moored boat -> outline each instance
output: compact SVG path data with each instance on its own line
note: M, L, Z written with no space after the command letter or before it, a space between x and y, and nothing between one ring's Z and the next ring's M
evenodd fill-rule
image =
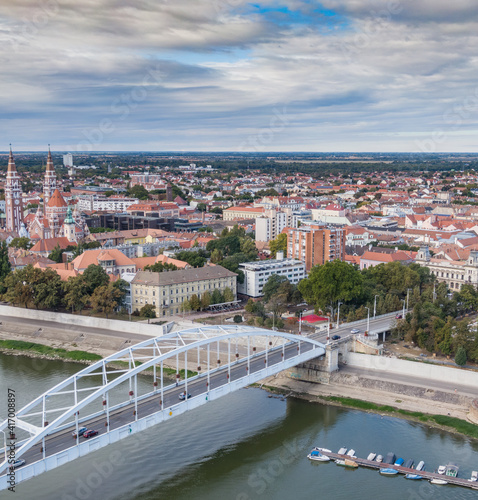
M425 470L425 463L423 460L419 462L416 468L417 471L420 471Z
M336 459L335 462L336 464L341 466L345 466L345 460L340 459Z
M381 469L380 470L380 474L385 475L394 475L398 474L398 470L397 470L393 468L383 468Z
M459 467L457 464L453 463L450 462L446 467L445 475L449 477L457 477L458 473Z
M478 471L472 471L471 478L467 481L471 482L475 482L478 481Z
M367 460L372 461L374 460L377 455L375 455L377 454L372 452L368 455Z
M424 477L418 474L406 474L405 477L406 479L415 480L419 480L423 478Z
M340 455L344 455L346 454L348 449L346 447L342 447L338 450L338 454Z
M448 483L448 482L442 479L436 478L432 479L430 481L431 484L440 485L447 485Z
M358 468L358 464L354 461L349 459L345 459L344 461L344 465L347 467L349 467Z
M414 460L412 459L408 459L404 464L403 466L406 468L410 468L409 469L413 468L414 462Z
M313 461L327 462L331 460L328 456L322 454L319 450L320 449L314 448L306 457Z
M355 455L355 451L354 449L350 449L346 454L348 456L352 458L358 458Z
M379 454L379 456L378 454L375 460L377 460L375 461L379 463L383 462L383 456Z
M446 470L446 466L442 465L440 465L437 470L436 472L439 474L445 474Z
M403 458L399 458L395 461L394 465L401 466L403 465L404 461L404 459Z
M384 460L383 459L383 463L390 464L390 465L394 463L396 459L396 457L394 453L393 452L389 452L386 456Z

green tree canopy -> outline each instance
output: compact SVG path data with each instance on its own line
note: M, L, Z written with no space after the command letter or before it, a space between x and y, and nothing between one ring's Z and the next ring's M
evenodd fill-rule
M16 248L23 248L21 249L29 250L33 245L29 238L25 237L15 237L17 238L13 238L9 245L9 247Z
M154 305L150 304L145 304L139 311L139 313L140 317L149 318L156 318L156 309Z
M287 234L285 233L280 233L274 240L269 241L269 246L272 258L276 258L278 250L279 251L283 251L285 257L287 254Z
M168 270L175 271L173 270L178 270L177 266L171 263L167 263L157 262L156 263L152 265L148 265L144 267L144 270L149 270L153 272L162 272Z

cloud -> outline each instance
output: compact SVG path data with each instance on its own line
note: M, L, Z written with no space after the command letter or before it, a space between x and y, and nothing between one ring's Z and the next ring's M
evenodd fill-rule
M470 150L470 135L476 134L476 92L478 10L471 1L457 0L452 4L439 1L392 0L388 1L324 0L320 3L303 0L265 1L254 4L241 0L126 1L102 0L75 2L71 0L45 0L41 3L20 0L2 6L4 21L0 33L2 76L0 83L0 129L3 137L24 149L37 149L50 142L64 148L116 149L236 149L268 128L278 110L287 109L287 124L262 146L266 150L416 150L417 142L439 130L446 130L446 140L436 146L444 150ZM449 123L452 115L459 114L459 126Z

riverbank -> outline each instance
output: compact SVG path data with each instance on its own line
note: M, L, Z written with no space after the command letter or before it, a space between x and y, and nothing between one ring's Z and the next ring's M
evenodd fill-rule
M390 394L358 387L354 388L329 384L319 384L291 379L283 372L276 376L266 379L260 387L272 393L285 393L294 398L305 400L309 402L360 410L366 412L390 416L417 422L451 433L463 435L478 441L478 426L468 421L467 416L469 408L458 405L436 401L425 400L399 394Z

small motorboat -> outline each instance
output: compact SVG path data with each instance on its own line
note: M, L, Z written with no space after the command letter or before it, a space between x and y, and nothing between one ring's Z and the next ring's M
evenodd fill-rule
M414 460L412 459L408 459L404 464L403 466L406 468L410 469L413 468L414 462Z
M319 449L313 449L306 457L313 461L327 462L331 460L329 456L323 455Z
M403 465L404 461L404 459L403 458L399 458L395 461L394 465L401 466Z
M436 478L432 479L430 481L431 484L440 485L447 485L448 483L447 481L442 479Z
M340 455L344 455L346 454L348 449L346 447L342 447L338 450L338 454Z
M367 460L372 461L374 460L377 455L375 455L377 454L372 452L368 455Z
M398 474L398 470L397 470L393 468L383 468L381 469L380 470L380 474L385 475L394 475Z
M345 466L345 460L340 459L336 459L335 462L336 464L341 466Z
M440 465L437 470L438 475L439 474L443 474L441 475L445 474L446 470L446 466L442 465Z
M423 476L422 476L418 474L406 474L405 477L407 479L414 480L418 480L423 479Z
M478 471L472 471L471 478L467 481L472 482L477 482L478 480Z
M379 456L378 454L375 460L377 460L375 461L379 463L383 462L383 456L379 454Z
M358 458L355 455L355 450L351 449L345 454L348 456L352 458Z
M353 460L345 459L344 461L344 465L347 467L358 468L358 464L354 461Z
M423 460L419 462L416 468L417 471L420 471L425 470L425 463Z

